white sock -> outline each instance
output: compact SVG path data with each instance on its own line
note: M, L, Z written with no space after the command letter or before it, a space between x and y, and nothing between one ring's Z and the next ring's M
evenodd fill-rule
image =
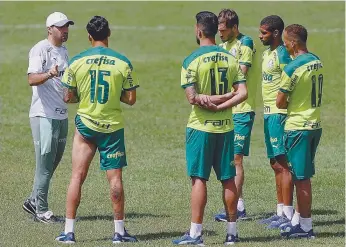
M227 222L227 234L231 235L236 236L237 232L236 226L236 222Z
M293 216L293 206L283 206L283 212L288 219L291 220Z
M244 211L245 210L245 206L244 201L242 198L239 198L237 206L237 210L240 211Z
M198 224L191 222L190 233L190 237L195 238L202 235L202 224Z
M277 204L277 214L278 216L282 216L283 214L283 207L284 205L280 203L281 204Z
M304 218L300 217L300 224L302 229L306 232L310 231L312 228L312 219L310 218Z
M295 211L295 212L292 218L291 222L292 226L298 225L299 224L300 214L299 212Z
M70 232L74 232L75 220L76 219L70 219L66 218L65 221L65 228L64 233L66 234Z
M123 235L125 234L124 225L124 221L122 220L114 220L115 232L121 234L119 235Z

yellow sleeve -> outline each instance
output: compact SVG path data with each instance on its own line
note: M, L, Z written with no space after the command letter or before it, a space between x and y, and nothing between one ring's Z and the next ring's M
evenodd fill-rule
M194 84L197 82L197 75L196 62L191 62L187 68L182 67L181 72L181 87L185 88Z
M285 71L283 71L281 75L281 79L280 88L279 90L284 93L289 93L293 91L298 80L298 76L294 74L290 77L287 75Z
M241 51L241 57L239 59L239 64L244 65L248 67L251 67L252 63L253 54L253 50L247 45L241 45L240 49Z
M127 65L125 71L123 84L122 86L123 90L128 91L136 89L138 86L139 88L139 82L136 73L131 69L129 65Z
M245 75L243 74L239 64L238 63L234 63L234 64L231 68L231 69L236 72L233 72L234 76L232 83L232 85L240 84L241 83L245 83L246 81Z
M75 74L70 65L69 67L67 67L62 78L61 82L64 87L71 88L76 88L77 86L76 80L75 78Z

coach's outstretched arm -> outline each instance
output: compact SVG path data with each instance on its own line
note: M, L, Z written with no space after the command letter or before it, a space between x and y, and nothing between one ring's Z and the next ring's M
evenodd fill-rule
M44 83L49 79L51 79L56 76L58 76L58 65L54 66L47 72L43 73L29 73L28 76L28 82L30 86L36 86L40 85Z
M132 89L134 90L123 90L121 96L120 101L126 104L131 105L131 106L135 104L136 100L136 89Z

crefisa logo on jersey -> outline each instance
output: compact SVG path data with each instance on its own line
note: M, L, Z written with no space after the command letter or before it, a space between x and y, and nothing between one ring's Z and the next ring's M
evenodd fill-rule
M115 60L111 59L108 59L107 56L100 56L102 57L98 57L93 59L88 59L86 60L86 64L98 64L99 67L102 64L115 65Z
M274 62L271 58L268 62L267 67L271 69L274 67Z

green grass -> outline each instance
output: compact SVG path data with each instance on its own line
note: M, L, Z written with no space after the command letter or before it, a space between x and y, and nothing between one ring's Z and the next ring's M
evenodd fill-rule
M126 198L126 225L130 232L137 235L141 242L133 246L169 246L172 239L188 229L190 222L189 200L190 184L185 172L185 155L184 132L190 108L180 87L180 71L182 60L196 48L193 25L195 12L206 9L217 12L224 7L233 7L240 15L240 30L254 38L258 53L255 68L260 84L260 55L264 48L259 41L257 28L261 19L269 14L277 14L283 17L286 24L301 23L310 30L308 44L310 50L320 56L326 69L323 99L323 135L316 158L316 175L313 179L313 213L314 229L318 235L314 241L298 240L288 241L280 239L277 230L267 230L255 220L276 209L274 177L265 154L261 98L258 90L256 116L252 139L251 156L245 160L246 178L244 190L246 207L253 220L238 223L241 240L240 246L308 246L312 245L335 246L344 246L345 227L344 130L344 89L345 83L344 60L345 56L344 43L344 3L312 2L225 2L221 3L195 2L139 2L135 3L113 2L29 2L2 2L0 17L1 30L0 43L0 110L1 166L0 179L1 183L0 198L0 246L57 246L53 238L63 229L63 225L45 225L33 222L21 208L23 201L30 193L33 180L35 160L28 115L31 98L31 90L26 81L27 58L29 49L46 35L45 29L33 28L23 29L9 28L9 25L32 24L44 24L46 16L52 11L63 11L76 22L77 27L70 30L70 38L67 45L71 57L89 47L85 26L90 17L97 14L105 16L111 24L123 27L113 30L109 46L126 55L133 63L141 82L136 105L132 107L123 106L126 120L126 142L129 166L124 170L124 178ZM110 246L113 227L111 208L105 174L99 170L98 155L93 162L83 189L82 201L78 211L79 220L76 226L78 246ZM71 142L74 129L73 118L77 107L70 105L69 110L69 135L65 155L52 180L49 200L51 209L58 215L64 216L66 192L71 172ZM221 188L213 174L208 185L208 199L204 224L206 244L216 246L222 244L225 234L225 225L213 221L213 214L221 208ZM168 27L160 29L156 26Z

